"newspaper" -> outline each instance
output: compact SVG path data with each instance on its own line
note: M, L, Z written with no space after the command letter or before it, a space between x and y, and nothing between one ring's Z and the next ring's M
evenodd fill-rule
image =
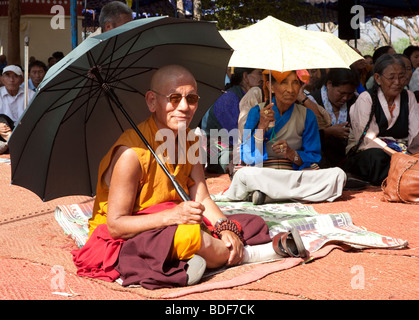
M354 225L349 213L321 214L317 213L312 206L304 205L298 202L284 203L276 203L260 205L254 205L250 202L222 202L220 201L216 203L226 215L244 213L257 215L265 220L269 228L272 238L276 233L287 231L292 227L296 227L299 231L303 242L307 250L314 253L327 243L335 243L346 244L358 249L373 248L400 249L407 246L408 242L404 240L378 234L361 228ZM57 206L55 212L55 218L66 234L71 236L75 241L80 249L86 242L88 238L88 219L92 216L93 202L88 203Z
M60 205L56 207L55 212L55 218L62 228L65 234L70 235L75 241L77 246L80 248L84 246L88 239L89 230L88 226L88 221L92 215L93 207L93 203L85 203L87 204L82 204Z
M300 203L278 203L259 205L256 206L249 202L217 202L220 209L227 215L242 213L253 214L257 215L263 218L269 227L271 237L280 232L289 231L292 227L296 227L299 231L304 245L308 251L313 252L317 251L327 243L337 243L346 244L358 249L371 248L377 248L398 249L406 247L409 243L405 240L399 239L386 236L355 226L349 213L324 214L320 214L315 211L312 206L307 206Z

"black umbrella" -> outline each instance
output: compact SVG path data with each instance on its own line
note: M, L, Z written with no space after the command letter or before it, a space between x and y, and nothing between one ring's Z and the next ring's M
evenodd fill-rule
M217 31L215 24L211 23L162 17L134 20L120 27L86 40L50 69L9 140L12 170L12 183L26 188L32 191L45 201L64 196L75 195L83 195L94 196L96 191L97 173L99 164L104 155L125 129L133 127L144 141L148 145L136 125L150 116L146 106L144 96L149 87L150 80L155 71L161 67L170 64L179 64L190 70L197 80L200 103L191 125L196 126L208 108L222 92L227 66L232 50ZM171 179L184 201L189 199L157 157L155 158Z

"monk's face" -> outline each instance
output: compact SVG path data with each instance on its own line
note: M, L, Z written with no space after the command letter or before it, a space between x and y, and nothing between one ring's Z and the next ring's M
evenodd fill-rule
M176 134L180 127L188 127L198 107L197 89L195 80L192 75L185 73L174 73L162 78L162 81L153 87L149 94L150 101L149 105L150 111L154 113L154 118L159 129L167 128L172 130Z

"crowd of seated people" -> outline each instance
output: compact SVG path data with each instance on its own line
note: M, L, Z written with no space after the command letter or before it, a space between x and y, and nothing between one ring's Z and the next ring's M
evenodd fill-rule
M414 72L410 76L409 69L415 68L414 54L397 55L386 48L373 55L374 66L358 62L347 69L275 71L243 68L232 70L231 82L226 92L215 102L201 122L201 127L207 132L225 130L228 139L209 140L207 152L222 150L221 156L216 157L215 168L207 167L207 171L231 173L232 182L223 195L233 201L251 201L255 204L283 201L331 202L340 197L345 187L365 188L367 184L379 185L388 174L391 156L395 152L405 152L419 134L419 107L414 93L410 90ZM225 215L210 196L206 183L204 169L201 163L183 163L177 159L168 169L192 200L183 202L167 175L160 170L150 151L134 130L126 130L104 156L99 166L97 191L92 216L89 222L89 238L85 246L71 252L79 274L95 278L104 277L110 282L120 277L124 286L139 284L147 289L166 288L197 284L206 270L292 256L304 257L305 247L298 249L298 255L289 252L283 255L275 249L279 244L279 238L270 236L266 222L260 216L248 214ZM192 73L182 66L171 65L160 68L153 76L144 98L151 116L137 126L155 151L162 142L153 139L160 129L169 129L177 137L180 126L179 114L186 118L186 126L190 124L199 103L198 85ZM290 230L281 241L285 248L287 241L293 239L296 247L302 242L297 231ZM239 151L239 169L231 169L234 151ZM185 152L193 150L195 141L187 141ZM240 134L240 143L230 135L229 130ZM175 148L180 149L180 139L176 139ZM109 266L106 270L98 269L97 265Z
M48 70L47 64L33 57L29 57L28 74L28 79L27 83L24 82L24 69L19 65L8 64L6 55L0 56L0 154L4 154L9 152L8 141L15 126L25 110L25 106L29 105L39 85L43 80ZM55 56L55 63L63 56L62 52L56 52L52 55ZM27 93L25 96L25 83L27 86Z
M334 192L313 200L311 192L282 192L285 188L298 190L295 185L283 186L303 171L311 171L314 178L306 181L307 191L315 185L322 187L321 170L339 168L344 172L343 180L339 170L328 176L333 182L326 182L338 188L362 189L369 185L380 185L388 174L392 152L406 152L410 143L419 133L419 107L416 97L419 93L419 46L410 46L399 54L390 46L382 46L373 53L355 62L348 68L315 69L280 72L273 70L263 70L264 84L255 84L240 90L233 104L226 104L226 95L221 96L208 113L214 113L215 106L223 101L223 109L217 114L218 118L231 123L227 130L238 129L239 135L236 146L228 145L229 152L218 172L228 172L232 179L231 187L224 193L232 200L252 199L254 203L262 203L271 200L286 199L317 201L332 201L336 198ZM210 129L225 128L219 121L216 127L207 121L204 128L208 136ZM281 181L281 188L267 188L268 182ZM232 151L240 152L239 163L233 163ZM304 177L308 179L309 174L305 172ZM247 70L249 75L254 70ZM270 82L267 77L270 72Z

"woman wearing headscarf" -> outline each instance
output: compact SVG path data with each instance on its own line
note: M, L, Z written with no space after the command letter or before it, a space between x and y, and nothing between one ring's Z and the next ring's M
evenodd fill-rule
M334 168L318 170L303 170L307 169L319 169L317 164L321 158L321 149L319 132L316 117L313 111L296 102L302 83L307 74L302 71L291 71L283 72L264 70L264 85L265 97L273 96L271 103L257 105L250 110L245 126L241 151L241 159L247 166L240 169L235 173L230 187L224 194L229 200L244 200L249 194L253 194L253 203L259 204L265 201L287 200L310 201L316 202L323 201L332 201L340 196L346 179L345 173L340 168Z
M283 164L298 170L315 166L320 160L320 142L316 118L313 112L299 104L295 104L299 92L301 87L301 81L302 75L298 76L296 71L281 72L271 71L271 81L269 81L269 70L264 70L264 89L265 97L269 97L270 88L273 96L272 103L266 104L261 109L259 105L250 110L245 126L245 130L257 131L247 137L247 141L242 146L242 158L246 164L252 164L254 155L257 150L253 150L249 153L249 142L253 142L263 140L264 144L263 157L265 163L270 160L282 160Z
M346 170L358 176L374 185L380 185L387 176L390 166L391 154L398 151L403 151L419 133L419 108L414 93L404 89L406 73L404 61L398 56L383 54L376 62L374 66L374 85L372 89L361 94L350 110L351 128L347 149L348 157L346 164Z

